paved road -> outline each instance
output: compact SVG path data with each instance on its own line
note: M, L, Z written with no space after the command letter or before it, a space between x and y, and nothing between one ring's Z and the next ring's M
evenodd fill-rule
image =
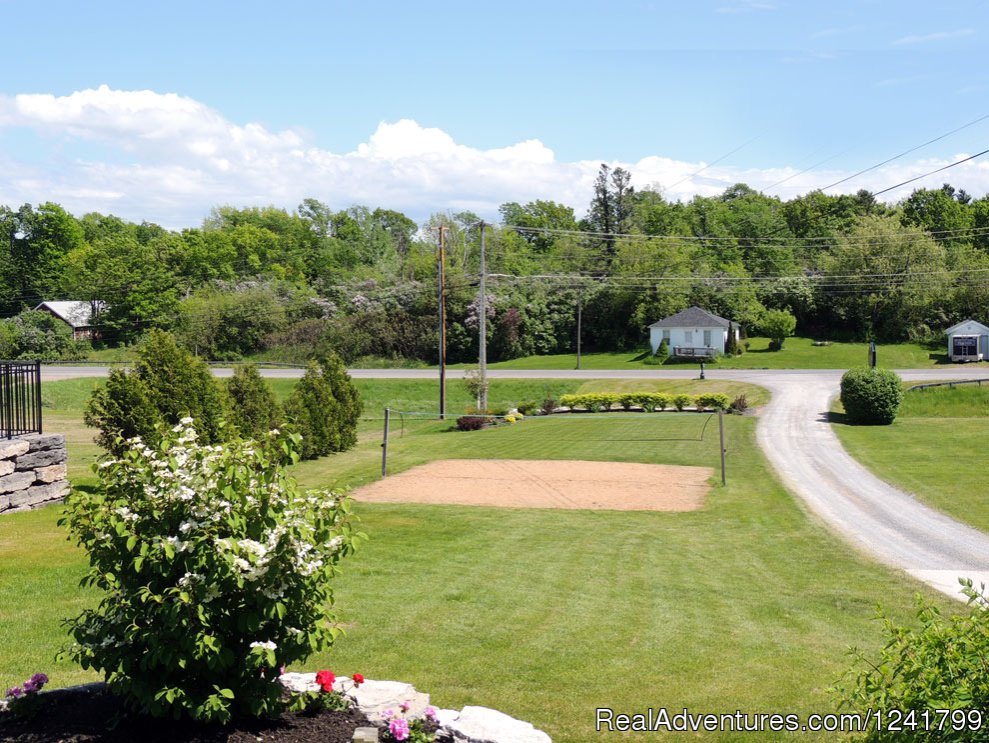
M771 390L772 399L763 412L757 428L758 442L785 485L807 508L854 545L884 563L900 569L953 597L961 598L957 577L964 576L989 585L989 536L948 517L874 476L845 452L827 420L827 412L838 389L841 370L732 370L712 369L707 372L709 378L729 379L761 385ZM490 371L491 378L555 378L578 379L624 378L672 379L697 378L696 369L668 370ZM941 379L989 377L989 373L976 368L948 367L930 370L905 370L898 372L906 381ZM351 370L355 378L437 378L436 370ZM45 367L43 379L106 375L106 367ZM265 369L265 377L301 377L301 370ZM461 370L449 370L450 380L463 375ZM215 369L216 376L230 376L230 370Z

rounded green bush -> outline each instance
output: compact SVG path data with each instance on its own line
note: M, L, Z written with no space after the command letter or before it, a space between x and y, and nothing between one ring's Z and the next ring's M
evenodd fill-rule
M840 397L849 421L861 425L888 425L894 421L902 398L902 387L900 378L893 371L882 369L857 368L848 371L842 376Z

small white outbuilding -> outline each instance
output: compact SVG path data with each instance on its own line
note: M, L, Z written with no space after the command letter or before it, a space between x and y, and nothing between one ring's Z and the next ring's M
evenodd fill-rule
M672 356L707 358L724 353L730 332L738 341L739 325L695 306L651 324L650 327L650 344L654 355L664 339Z
M948 354L950 361L955 362L980 361L989 358L989 327L973 320L969 319L950 327L946 330L947 338Z

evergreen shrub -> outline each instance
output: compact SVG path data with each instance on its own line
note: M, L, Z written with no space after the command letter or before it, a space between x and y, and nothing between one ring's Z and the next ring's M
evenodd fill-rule
M235 368L233 375L227 383L227 392L229 399L229 415L228 422L234 425L241 437L262 440L268 432L283 425L281 409L269 385L262 377L254 363Z
M900 378L892 371L884 369L860 368L847 371L842 377L840 398L849 422L860 425L888 425L894 421L902 399L903 392Z

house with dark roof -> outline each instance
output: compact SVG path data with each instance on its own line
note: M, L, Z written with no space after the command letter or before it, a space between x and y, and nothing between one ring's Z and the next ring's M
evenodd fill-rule
M37 311L44 311L63 321L72 328L74 339L90 339L94 337L93 323L96 312L105 308L105 303L98 301L94 302L86 301L46 301L33 308Z
M729 334L733 332L736 342L739 337L739 328L738 324L713 314L701 308L694 306L649 325L651 352L656 353L662 341L666 340L670 355L686 357L709 358L725 352Z

